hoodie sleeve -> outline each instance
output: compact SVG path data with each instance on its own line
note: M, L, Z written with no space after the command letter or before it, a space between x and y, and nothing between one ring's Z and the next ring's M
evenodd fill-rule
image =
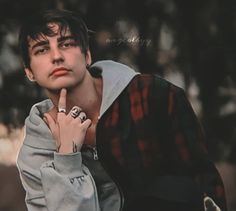
M205 137L201 126L186 96L185 92L181 88L174 87L169 94L169 102L168 111L171 121L170 134L174 134L171 140L174 140L178 158L181 165L186 167L194 176L195 180L201 189L205 196L211 197L219 207L223 210L227 210L224 190L224 186L221 178L214 164L210 159L205 144Z
M95 183L88 169L82 163L82 158L80 152L68 154L61 154L48 150L35 148L23 144L17 159L17 166L19 170L23 186L26 192L26 204L29 211L63 211L67 210L74 211L100 211Z

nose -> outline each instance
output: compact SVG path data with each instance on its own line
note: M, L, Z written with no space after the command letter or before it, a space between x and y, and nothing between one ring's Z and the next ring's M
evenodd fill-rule
M52 63L55 64L59 64L63 62L64 62L64 57L62 53L58 47L54 47L56 48L52 48L51 51L51 55Z

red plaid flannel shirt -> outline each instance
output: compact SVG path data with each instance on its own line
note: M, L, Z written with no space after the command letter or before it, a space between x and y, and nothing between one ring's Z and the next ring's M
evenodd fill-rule
M134 211L141 210L162 210L182 210L203 210L202 199L204 195L210 196L222 210L226 210L226 206L224 189L222 181L214 165L209 158L204 143L204 137L199 123L182 89L177 87L163 79L155 75L138 75L129 84L103 116L98 124L97 131L97 144L99 156L105 168L110 175L121 189L124 195L125 203L124 210Z

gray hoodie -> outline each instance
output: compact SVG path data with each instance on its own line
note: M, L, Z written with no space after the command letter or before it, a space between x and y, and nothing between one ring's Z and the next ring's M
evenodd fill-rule
M29 211L100 211L98 210L111 211L120 210L121 206L121 196L117 187L110 177L105 172L97 158L92 159L96 149L86 149L80 152L68 154L62 154L56 153L56 146L49 129L42 118L43 114L49 110L53 105L51 101L47 99L33 106L25 122L26 129L24 141L19 153L17 161L17 165L19 170L23 186L26 191L26 204ZM99 116L101 117L132 79L138 73L125 65L111 61L100 61L92 65L102 68L103 87L102 102Z

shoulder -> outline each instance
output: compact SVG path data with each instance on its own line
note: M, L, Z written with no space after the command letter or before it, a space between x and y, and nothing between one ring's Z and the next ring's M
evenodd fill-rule
M52 135L48 127L44 121L42 117L44 113L48 111L52 106L52 102L49 100L44 100L44 101L37 103L34 105L32 107L28 117L26 118L25 123L25 134L23 143L22 148L30 149L31 146L33 148L30 150L38 149L53 150L55 149L55 145L53 141ZM21 152L29 152L24 150Z
M30 116L39 115L48 111L53 107L53 104L51 100L50 99L46 99L44 100L34 104L31 108L29 115Z
M173 109L178 105L186 104L188 100L186 99L185 91L181 88L175 85L169 81L155 74L141 74L134 77L127 88L127 92L128 92L131 103L135 105L139 103L143 105L147 105L152 112L160 112L162 113L159 115L170 114Z
M167 95L171 93L173 94L184 93L184 90L181 88L175 85L169 81L160 76L156 74L138 74L140 75L136 75L130 83L128 87L129 89L133 91L138 89L139 90L147 89L151 92L155 93L156 95L161 94L165 94Z

